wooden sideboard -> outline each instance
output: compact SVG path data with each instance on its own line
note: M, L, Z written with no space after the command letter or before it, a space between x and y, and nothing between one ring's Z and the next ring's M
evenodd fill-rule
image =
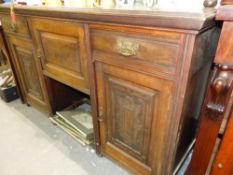
M96 150L114 160L134 173L140 175L168 175L176 172L186 153L192 146L209 71L215 51L219 33L214 21L215 11L211 9L198 13L147 11L113 10L34 7L15 6L16 25L12 25L9 13L9 5L0 5L0 16L4 32L11 54L12 66L16 68L16 75L26 103L36 107L49 115L69 104L73 100L82 96L89 96L92 104Z
M200 126L198 131L196 144L194 148L193 155L191 162L185 175L201 175L205 174L209 175L231 175L233 172L233 163L231 162L233 154L232 151L233 146L232 142L233 132L233 117L232 119L233 96L233 48L233 0L224 0L221 2L224 6L220 6L217 11L216 19L223 22L223 25L214 61L214 68L211 74L208 86L208 91L202 109Z

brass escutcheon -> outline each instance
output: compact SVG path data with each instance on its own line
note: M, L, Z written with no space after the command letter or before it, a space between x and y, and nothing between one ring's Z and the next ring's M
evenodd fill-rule
M137 55L137 53L139 48L139 44L138 43L134 43L130 41L120 40L118 40L117 43L117 49L120 54L124 56L133 56Z

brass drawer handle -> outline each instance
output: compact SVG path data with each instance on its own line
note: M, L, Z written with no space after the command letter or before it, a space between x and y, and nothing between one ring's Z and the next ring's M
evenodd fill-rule
M10 27L10 31L13 32L17 32L17 27L16 23L11 22Z
M117 49L120 54L124 56L133 56L137 55L139 49L139 45L138 43L134 43L129 41L118 40L117 43Z

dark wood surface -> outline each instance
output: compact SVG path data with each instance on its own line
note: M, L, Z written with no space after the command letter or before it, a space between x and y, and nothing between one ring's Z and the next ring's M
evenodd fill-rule
M13 75L16 75L16 67L15 69L13 61L14 60L10 59L10 54L8 46L6 40L5 35L4 35L2 27L0 29L0 47L7 60L6 61L7 67L10 67L13 73ZM22 87L20 85L20 81L18 77L16 76L14 76L14 79L16 86L18 94L22 102L25 102L24 95L22 93ZM4 68L0 70L5 70L5 68Z
M130 28L121 28L114 26L91 25L94 30L91 30L92 38L92 42L93 54L96 59L106 62L112 62L112 57L116 58L113 60L119 60L119 62L129 63L125 65L133 67L138 70L155 73L159 70L159 73L174 75L180 49L181 49L180 42L183 42L184 38L181 33L161 31L150 30L146 29ZM123 49L127 49L126 47L134 46L138 47L136 53L131 56L123 56L126 54ZM107 55L103 57L103 53ZM137 30L137 33L134 31Z
M39 80L46 105L50 111L54 112L61 109L80 96L80 91L84 92L83 97L90 96L93 112L93 119L95 134L95 143L98 151L109 157L136 174L144 175L170 175L177 167L193 141L208 74L215 50L219 32L214 26L214 10L208 10L197 14L178 12L132 12L121 10L79 9L81 10L66 8L62 9L58 8L16 7L16 12L19 21L13 29L7 27L8 23L4 22L6 35L12 36L26 40L32 44L32 55L36 56L35 63L37 69ZM7 13L0 16L0 18L9 18L7 10L8 6L0 6L0 13ZM27 75L21 74L22 79L29 79ZM23 30L26 22L27 30ZM12 44L13 39L7 42ZM27 58L24 54L23 61ZM21 69L29 69L25 67Z
M85 31L85 43L87 50L87 57L88 63L87 70L89 70L89 78L91 103L93 118L93 124L95 141L94 143L97 155L101 155L100 142L100 137L98 119L98 110L96 107L98 106L97 97L97 93L95 75L95 67L92 61L92 55L91 40L90 29L88 24L86 24L84 25Z
M0 49L1 55L0 66L8 66L8 67L10 66L10 62L9 62L10 60L8 51L6 46L6 42L4 37L2 28L0 26Z
M141 174L168 174L176 167L192 141L195 131L203 95L205 90L205 84L208 74L216 45L210 43L211 40L216 41L218 37L219 30L209 30L197 36L187 35L169 31L163 31L130 27L91 25L91 41L93 53L93 60L96 61L96 74L100 130L101 146L103 153L125 164L123 165L129 168L137 166L136 173ZM138 125L139 133L135 131L137 138L145 141L136 151L134 146L137 139L129 138L130 133L125 129L120 127L132 125L132 128L141 120L147 127L147 122L151 120L153 129L148 128L142 129ZM126 43L123 47L130 47L132 42L140 47L135 54L125 56L121 49L118 49L119 44ZM143 145L148 145L147 149L155 154L148 157L147 152ZM169 52L166 52L162 49L157 49L162 45ZM184 48L190 51L182 55ZM159 109L159 111L149 111L145 109ZM145 130L152 135L141 134ZM145 143L148 136L151 141L150 143ZM144 163L139 165L135 164L138 160ZM119 135L115 135L120 132L117 130L126 131ZM170 96L163 97L164 92L167 96L170 90ZM150 51L142 53L143 49L147 49ZM132 119L123 120L131 115ZM175 54L169 55L172 49ZM160 165L154 162L165 162ZM178 129L181 134L177 138ZM177 124L173 117L177 117ZM164 157L171 156L169 160ZM187 71L183 70L184 64ZM181 100L180 96L186 96ZM152 51L157 54L152 55ZM175 84L176 80L180 84ZM169 98L171 101L164 100ZM129 129L133 132L135 129Z
M66 22L49 19L37 19L30 18L29 25L33 33L34 38L35 37L37 53L41 58L42 64L42 68L45 75L51 77L83 92L88 94L90 93L89 86L89 80L88 76L89 72L87 69L87 54L85 44L84 28L83 24L79 23L72 22Z
M188 175L201 175L205 174L209 164L211 157L219 132L224 116L224 115L228 115L229 111L228 104L231 96L231 92L233 87L233 77L232 70L227 68L221 67L221 65L216 65L211 76L207 93L203 106L202 111L201 117L202 115L201 125L200 125L198 134L196 138L197 139L193 154L192 160L190 164L186 173ZM231 110L231 105L230 108Z
M0 19L1 19L1 21L4 32L13 34L17 33L17 35L25 37L30 37L29 29L28 27L27 20L26 18L22 16L16 15L17 21L17 27L14 29L12 26L11 18L8 13L8 15L2 15Z
M49 110L48 105L46 101L46 97L42 88L42 86L40 76L41 76L37 66L38 66L37 62L36 57L33 50L33 46L30 40L14 37L16 36L8 35L7 38L9 45L11 53L12 51L14 65L16 69L17 73L16 75L20 78L20 82L25 98L26 96L26 101L28 104L32 104L36 106L40 109L44 111L48 111Z
M172 12L167 10L166 11L158 10L152 10L154 11L146 10L135 10L107 9L91 8L87 9L83 8L61 7L37 6L22 6L18 5L20 6L15 6L15 10L16 14L28 15L50 17L55 17L69 19L81 20L93 22L102 22L117 23L129 25L133 25L161 27L166 27L178 29L182 29L195 30L195 31L200 30L209 26L214 25L215 9L213 8L206 9L196 12L184 12L176 11ZM0 4L0 13L9 13L10 6L6 4Z
M215 60L215 62L221 64L226 65L232 67L233 67L233 51L232 53L233 47L233 35L231 35L231 34L233 30L233 19L232 21L228 21L224 22L223 27L221 33L221 37L219 41L216 55Z
M218 153L217 154L215 161L213 165L213 169L211 175L229 175L233 174L233 152L232 154L233 146L232 138L233 136L233 113L231 112L230 118L228 124L223 140ZM233 96L230 97L233 99ZM231 104L232 106L232 103Z
M162 81L158 78L148 76L135 72L122 69L116 67L98 63L96 63L97 81L98 101L100 130L101 146L103 152L119 161L124 165L129 168L137 174L161 174L162 172L160 165L154 163L157 161L162 161L165 152L161 151L164 149L164 135L168 127L166 124L167 117L171 114L170 110L172 102L172 82L166 81Z
M188 175L202 175L207 173L207 168L210 167L210 174L221 175L230 175L233 173L232 168L232 162L230 156L232 156L231 151L228 149L232 147L232 140L231 125L232 115L231 117L232 110L232 105L233 73L233 69L232 65L233 61L232 49L233 43L232 34L233 30L232 25L233 21L232 14L233 6L223 6L218 9L217 15L217 19L221 20L225 20L223 26L221 33L220 39L218 45L217 52L214 60L215 66L210 79L209 82L207 94L205 98L205 102L202 108L201 122L197 136L196 146L195 144L192 160L186 173ZM213 168L211 158L215 159L215 154L213 154L214 148L216 144L219 134L223 119L227 121L231 116L228 126L225 133L221 131L223 134L223 140L218 153ZM229 139L231 136L231 142ZM231 8L231 12L229 9ZM212 167L213 169L211 173Z
M61 111L70 106L76 103L84 98L89 98L89 96L75 89L51 78L47 77L45 77L46 90L47 90L49 98L49 101L51 105L53 114L55 114L56 111Z

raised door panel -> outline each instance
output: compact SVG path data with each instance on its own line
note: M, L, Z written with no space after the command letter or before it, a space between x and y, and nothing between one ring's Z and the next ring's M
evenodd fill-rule
M65 84L66 84L83 92L89 94L89 84L88 77L87 60L84 33L84 29L83 25L75 22L67 22L63 21L46 19L32 18L30 21L30 25L34 34L35 39L37 44L38 52L42 59L42 65L44 74Z
M152 110L153 106L154 98L156 98L157 92L143 87L139 85L135 85L127 81L123 81L119 79L113 77L109 77L106 83L108 90L106 91L112 93L107 97L110 105L111 103L110 109L107 115L112 117L108 121L109 131L108 136L108 140L115 145L121 148L140 160L146 163L146 158L148 153L149 135L147 134L151 132L151 128Z
M46 65L55 65L76 73L81 77L83 76L82 73L80 62L80 54L79 56L80 51L79 46L79 40L71 37L58 35L54 34L42 33L41 36L41 40L42 44L44 47L45 60L44 61ZM62 53L61 51L62 48Z
M42 90L41 89L39 81L39 77L38 77L34 59L32 51L21 47L22 46L15 46L14 48L17 58L17 60L21 69L23 76L25 80L26 86L26 92L32 96L33 96L41 100L43 100Z
M31 41L26 39L20 39L12 36L8 36L8 42L10 46L11 51L13 55L14 59L15 66L17 67L17 72L19 75L21 84L23 88L24 94L26 98L27 103L31 104L45 111L49 110L46 104L46 100L45 95L43 90L38 68L36 61L36 59L33 52L33 49Z
M168 129L168 122L171 115L172 95L172 90L173 84L168 81L127 70L97 62L96 65L97 86L99 114L98 118L100 127L101 146L103 153L108 155L120 162L120 163L133 171L137 174L159 174L162 169L159 169L162 162L165 161L166 154L163 150L166 145L166 132Z

